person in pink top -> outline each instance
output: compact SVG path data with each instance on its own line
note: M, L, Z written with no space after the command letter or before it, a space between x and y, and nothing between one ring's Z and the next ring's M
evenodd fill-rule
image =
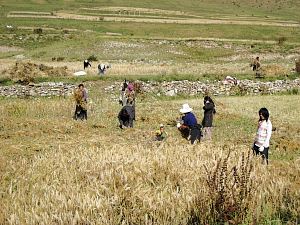
M271 136L272 132L272 124L269 118L269 113L268 109L262 107L259 111L259 118L257 131L254 142L253 147L253 153L256 155L262 155L263 161L263 162L266 161L267 166L268 164L268 157L270 141Z

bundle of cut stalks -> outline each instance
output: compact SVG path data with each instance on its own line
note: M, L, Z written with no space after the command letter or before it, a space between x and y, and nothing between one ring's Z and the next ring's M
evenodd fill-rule
M285 68L279 65L266 65L261 68L261 70L262 74L266 77L275 77L279 76L286 75L288 74L288 70Z

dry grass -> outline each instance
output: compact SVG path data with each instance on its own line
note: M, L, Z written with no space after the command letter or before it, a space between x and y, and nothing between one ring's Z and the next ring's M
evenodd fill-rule
M279 65L266 65L264 66L263 66L261 70L262 70L261 73L266 77L276 77L286 75L290 72L289 68L284 68L283 66Z
M260 164L260 160L248 155L249 147L236 140L229 145L224 145L222 138L211 143L207 142L192 146L180 137L175 127L166 126L169 136L165 143L153 142L154 132L159 123L167 124L178 116L178 110L184 101L180 100L166 101L155 101L149 98L137 102L137 119L135 128L128 130L121 130L117 128L116 116L120 106L110 100L102 90L104 83L86 84L90 92L92 103L88 112L90 117L87 122L72 121L74 106L72 99L57 98L53 99L2 99L0 107L0 146L2 150L0 165L1 190L0 195L0 223L13 224L213 224L223 221L229 221L232 225L242 221L247 224L254 223L261 224L267 221L288 221L295 222L299 213L299 195L300 179L299 158L283 162L272 160L269 167ZM287 100L285 96L273 97L258 97L220 98L216 99L219 113L228 117L218 115L216 119L223 120L234 115L238 118L246 116L249 120L255 122L257 107L253 107L253 102L283 104L282 108L270 106L272 115L281 115L284 110L298 98L292 97ZM287 112L287 116L272 120L280 123L282 118L293 127L293 112ZM196 99L189 101L199 118L201 100ZM226 127L216 127L215 133L231 133ZM222 205L218 203L219 196L223 196ZM242 109L246 104L250 104L249 110Z
M179 63L167 64L162 62L144 63L132 63L126 62L122 63L111 61L106 62L104 61L100 61L96 62L92 62L92 67L85 70L90 75L94 75L98 74L97 65L100 63L106 63L111 65L111 68L107 70L106 74L110 76L157 76L174 75L178 74L183 75L188 75L193 74L200 77L206 74L219 74L223 79L223 76L235 74L249 74L250 70L247 64L243 63L217 64L212 65L211 63ZM44 64L48 66L59 67L67 66L71 74L78 71L83 70L83 62L55 62L35 61L35 63L39 63ZM0 71L3 76L10 68L14 66L15 61L9 60L1 60Z
M31 62L16 62L14 66L11 68L2 72L4 75L8 75L12 80L16 82L27 83L32 82L35 78L40 77L61 77L70 75L70 74L67 67L66 66L62 67L58 67L56 68L42 64L39 65Z
M298 117L299 115L300 106L298 103L300 99L300 95L295 95L293 96L259 96L261 97L253 96L243 97L242 99L238 97L231 97L221 98L222 103L225 104L224 110L228 113L232 114L233 113L240 115L249 117L256 121L259 108L265 107L269 109L270 113L270 118L279 129L278 125L288 124L292 125L296 127L300 125Z

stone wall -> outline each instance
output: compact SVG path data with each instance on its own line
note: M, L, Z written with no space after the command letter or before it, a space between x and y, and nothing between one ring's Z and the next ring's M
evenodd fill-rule
M267 82L248 80L242 80L238 81L238 84L235 84L222 81L211 82L191 81L185 80L181 81L159 82L150 81L146 82L139 81L144 92L149 93L151 92L160 95L174 96L178 94L186 94L191 95L204 94L208 93L208 94L216 96L237 95L251 95L268 94L272 94L286 91L294 89L300 89L300 79L293 80L278 80L271 82ZM114 84L105 88L106 92L110 92L113 93L120 90L122 83L120 82L115 82Z
M159 96L161 95L172 96L180 94L194 95L201 94L208 94L217 96L236 95L248 95L271 94L296 89L300 90L300 79L296 79L294 80L278 80L271 82L267 82L248 80L242 80L238 82L238 84L229 83L222 81L212 82L190 81L186 80L180 81L159 82L151 81L146 82L138 81L143 92L148 93L153 93ZM73 91L76 86L72 84L68 84L60 82L56 83L52 82L45 82L43 83L26 85L22 85L0 86L0 96L13 97L40 96L68 96L72 95ZM115 96L120 90L123 82L115 82L114 84L106 87L105 91Z
M0 86L0 96L13 97L19 97L40 96L68 96L72 95L73 91L76 86L72 84L66 84L61 82L57 83L51 82L44 82L44 83L25 85Z

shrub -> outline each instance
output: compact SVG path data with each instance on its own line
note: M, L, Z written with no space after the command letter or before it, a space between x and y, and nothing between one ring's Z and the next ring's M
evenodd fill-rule
M97 57L94 55L92 55L88 57L87 60L91 62L94 61L98 61Z
M210 170L205 167L207 177L206 180L206 187L207 193L199 195L194 202L194 206L191 212L191 216L188 224L223 224L227 222L234 224L241 224L247 217L250 210L250 204L252 204L256 201L253 198L254 182L249 178L252 173L253 165L250 159L250 151L247 157L243 155L239 166L234 166L229 169L228 162L231 151L231 149L225 159L219 159L215 168Z
M65 58L63 57L57 57L56 61L64 61Z
M287 38L285 37L279 37L278 40L278 44L281 45L285 42L286 42Z
M42 28L37 28L33 30L33 33L36 34L42 34L43 32Z
M299 88L292 88L290 91L291 94L294 95L298 95L299 93Z

